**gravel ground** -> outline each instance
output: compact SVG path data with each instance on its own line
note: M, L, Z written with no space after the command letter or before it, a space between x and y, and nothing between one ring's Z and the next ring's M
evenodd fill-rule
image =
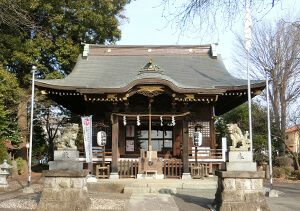
M3 200L0 204L0 208L9 209L24 209L33 210L37 208L38 203L40 195L40 193L33 193L35 194L27 195L20 195L16 197L11 199ZM92 201L91 208L89 209L94 210L124 210L125 208L126 203L127 199L119 199L115 197L110 199L107 199L102 197L97 194L96 196L92 195L90 197Z
M23 188L27 186L27 180L23 178L9 178L9 188L4 192L0 192L0 210L8 210L12 211L23 210L32 210L36 209L39 201L42 189L42 180L36 177L31 186L34 190L35 193L31 194L24 194L22 191ZM130 194L112 193L108 193L91 192L89 195L92 201L90 211L101 210L116 210L114 211L122 210L126 210L126 206L130 198ZM207 210L207 205L213 200L215 191L208 191L207 193L204 191L192 193L183 191L173 196L177 205L180 210L191 210L189 211L198 210ZM291 181L284 180L280 180L276 179L275 182L281 182L288 183ZM281 198L277 198L276 201Z
M20 196L10 199L5 200L1 202L0 203L0 208L9 209L29 209L33 210L37 208L38 203L40 194L36 193L36 194L31 195L31 197L25 196L27 197L21 196ZM125 208L126 203L127 199L103 199L102 197L96 196L91 196L92 203L90 209L93 210L124 210Z
M36 209L38 203L36 199L22 198L13 198L15 199L11 199L4 201L3 200L0 204L0 208L13 209L11 208L18 209Z
M14 177L16 178L8 178L8 182L9 184L8 188L4 191L0 192L0 210L36 210L41 194L43 188L42 183L42 179L36 178L31 186L35 192L31 194L27 194L23 193L23 188L27 186L27 182L26 178ZM90 210L124 210L125 208L126 202L129 198L131 196L127 194L113 193L89 193L92 202Z
M90 209L97 210L97 209L108 210L124 210L125 208L126 200L124 199L105 199L97 197L91 196L93 197L90 197L92 201L92 204Z

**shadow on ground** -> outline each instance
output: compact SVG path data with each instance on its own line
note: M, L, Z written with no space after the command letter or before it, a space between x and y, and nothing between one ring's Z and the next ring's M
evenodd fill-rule
M177 206L178 206L179 210L186 211L186 210L193 211L205 210L209 210L208 205L213 203L213 198L204 196L199 196L199 194L186 194L178 193L173 195L175 201Z

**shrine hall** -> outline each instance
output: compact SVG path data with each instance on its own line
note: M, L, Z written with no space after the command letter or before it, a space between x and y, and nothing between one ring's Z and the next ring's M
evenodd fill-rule
M227 71L217 50L217 44L201 45L91 45L85 44L83 53L79 57L73 70L65 79L47 80L37 80L35 85L53 100L76 114L83 116L92 115L93 127L93 146L97 147L96 132L105 131L107 136L107 142L105 148L105 160L109 167L110 175L118 175L118 177L132 177L137 178L139 174L151 174L157 170L164 178L173 177L181 178L183 174L197 177L198 173L194 171L198 165L207 166L210 174L214 168L219 168L220 164L225 161L226 141L221 142L216 139L215 124L215 117L221 115L247 101L247 80L236 78ZM258 95L265 87L265 81L251 81L251 97ZM201 145L196 150L193 144L193 135L197 127L201 131L202 139ZM143 163L145 159L154 163ZM155 159L162 164L156 164Z

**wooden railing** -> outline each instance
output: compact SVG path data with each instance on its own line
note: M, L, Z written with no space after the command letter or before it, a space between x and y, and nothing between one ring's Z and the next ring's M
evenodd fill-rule
M103 153L101 148L99 147L93 147L92 149L93 157L92 159L94 163L95 163L99 162L103 160ZM105 149L105 161L111 161L112 159L112 154L111 149ZM78 149L79 153L79 161L81 161L85 162L85 154L84 149Z
M197 157L197 161L203 162L216 163L221 163L226 161L227 142L226 138L222 138L222 145L221 143L222 148L220 149L212 149L209 147L202 146L198 147L197 148L193 147L190 149L189 150L189 161L191 162L195 162ZM197 150L197 154L196 152Z
M127 159L129 160L119 160L118 163L118 167L119 177L122 178L136 178L136 177L138 173L138 161L136 160L131 160Z
M193 148L189 150L189 158L191 159L195 159L197 153L197 159L222 159L222 149L212 149L208 147L197 147L197 151L195 147L191 147Z
M209 175L210 167L209 168L209 163L190 163L190 170L192 178L202 178Z
M165 159L163 162L163 173L165 178L180 178L182 173L182 161L179 159Z

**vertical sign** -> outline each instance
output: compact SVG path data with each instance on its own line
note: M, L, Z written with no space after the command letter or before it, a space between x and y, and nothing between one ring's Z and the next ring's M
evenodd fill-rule
M92 161L92 116L84 116L86 117L81 117L82 121L83 132L84 144L85 149L86 161L87 163L91 163Z

